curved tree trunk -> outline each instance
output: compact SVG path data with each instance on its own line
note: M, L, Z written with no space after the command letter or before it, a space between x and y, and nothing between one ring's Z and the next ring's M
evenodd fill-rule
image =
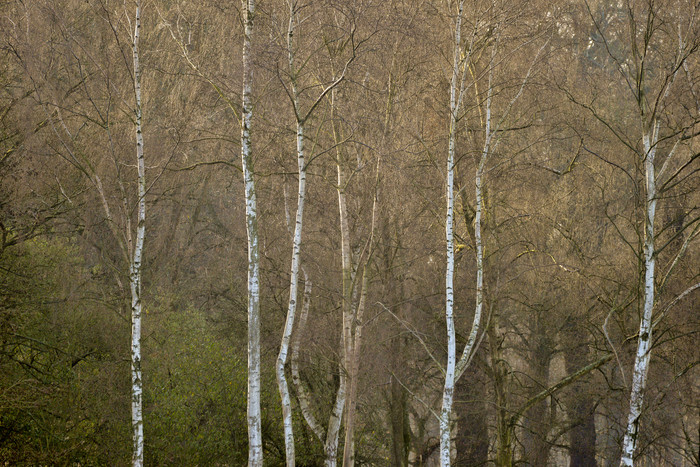
M301 246L306 180L306 165L304 155L304 127L302 122L297 122L297 139L298 183L298 197L296 217L293 240L293 246L290 279L290 291L286 321L276 367L276 374L282 403L286 457L286 463L288 467L293 467L295 463L294 437L293 433L291 399L285 373L285 368L287 363L289 346L294 324L297 304L297 293ZM294 89L296 95L296 85Z

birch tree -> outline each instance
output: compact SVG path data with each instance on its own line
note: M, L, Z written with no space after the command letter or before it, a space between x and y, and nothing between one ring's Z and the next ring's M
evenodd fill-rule
M643 25L638 29L640 22L632 6L628 7L630 46L631 57L620 65L620 70L630 87L637 107L641 130L642 149L636 154L643 164L644 178L646 190L644 202L644 240L643 247L644 275L643 312L640 320L633 374L627 425L622 448L621 467L630 467L634 465L634 454L638 441L643 402L651 354L653 324L652 320L657 291L656 264L657 256L655 227L657 202L669 180L664 173L681 151L680 144L695 136L693 128L696 120L671 137L675 141L665 156L661 155L661 170L656 171L656 158L664 138L661 127L663 115L667 111L669 95L678 75L684 67L689 56L695 52L700 44L697 37L693 36L698 6L693 3L689 22L683 26L679 9L677 29L674 39L677 49L670 64L665 68L663 78L659 84L651 83L652 78L647 63L654 52L653 41L662 20L661 13L653 2L649 2L641 14ZM675 264L675 260L667 272L666 278ZM697 108L693 113L697 119ZM682 256L684 249L677 253Z
M245 203L245 217L247 241L247 355L248 359L247 402L247 416L249 449L248 454L248 462L250 466L263 466L263 450L261 412L260 311L260 260L257 199L253 150L252 145L251 129L253 114L253 89L254 81L253 38L256 10L255 0L241 0L241 14L243 25L242 64L242 91L240 107L228 92L229 86L218 79L212 71L206 69L204 60L200 63L191 51L191 29L185 38L178 28L182 14L178 10L177 27L166 20L162 12L159 13L172 38L177 45L184 60L196 76L206 82L222 101L235 118L240 128L241 171L243 175ZM218 160L199 162L188 169L204 165L215 165L220 164L237 167L229 161Z
M472 48L464 45L461 37L465 0L460 0L455 20L454 35L455 35L450 90L450 106L446 190L447 208L445 226L447 259L445 281L446 292L445 313L447 329L447 360L439 424L440 430L440 465L445 466L451 465L451 455L450 418L452 410L455 383L456 379L456 336L454 320L454 180L455 152L458 121L467 74L468 64L465 51L471 55ZM476 332L479 321L475 315L473 328ZM472 350L465 347L465 353L470 354ZM473 45L474 34L470 43Z
M291 373L302 415L307 424L322 444L325 455L324 466L335 466L337 462L339 438L348 391L347 371L344 367L344 360L339 365L339 382L325 430L312 409L311 395L302 384L299 365L299 339L291 340L295 317L298 276L299 268L305 276L304 302L295 335L300 336L304 333L308 316L310 301L311 282L305 269L300 267L299 254L300 249L305 179L309 161L319 156L306 157L304 147L306 126L308 121L328 96L330 119L334 136L331 148L322 152L340 151L340 146L344 144L336 130L335 113L336 92L339 86L346 78L350 66L355 59L357 49L362 42L355 42L355 26L353 18L348 20L349 30L345 30L345 12L335 11L335 24L325 33L323 46L314 53L326 52L331 63L330 78L324 83L320 73L310 83L305 75L313 73L305 69L310 65L313 54L297 63L296 51L300 49L298 32L303 23L311 20L315 13L310 12L300 21L299 10L312 6L289 1L289 22L287 32L288 79L290 84L285 89L292 103L297 129L297 158L299 174L299 190L297 200L297 222L295 226L290 294L286 325L277 362L277 376L284 407L290 403L284 369L288 353L291 349ZM285 438L287 463L293 462L293 439L291 429L291 406L283 408L285 420ZM321 88L318 94L304 110L303 100L307 91L315 88Z
M252 40L255 12L255 0L242 0L242 6L244 26L243 55L243 81L241 122L241 157L245 188L246 212L246 221L248 241L248 398L247 405L249 452L248 465L252 467L263 467L263 454L261 420L261 402L260 329L260 282L259 273L260 267L257 207L251 139L253 68L252 59Z
M447 202L446 227L447 263L445 280L446 288L447 360L440 418L440 461L443 466L451 465L451 429L450 418L453 404L455 384L466 370L480 342L479 334L484 306L485 289L484 280L484 249L482 231L482 217L484 206L484 186L485 168L491 154L497 147L504 123L510 118L511 110L521 97L536 64L546 45L547 40L537 49L514 94L503 106L499 117L494 122L493 103L496 87L494 74L502 59L499 54L504 46L501 42L501 30L506 27L505 19L508 15L498 10L494 2L484 15L473 20L467 39L462 40L462 22L464 18L465 1L460 1L455 19L453 60L451 69L448 150L446 178ZM483 139L474 179L475 203L473 218L473 239L476 262L476 277L475 308L471 328L465 345L458 359L456 349L456 333L454 321L454 267L455 263L454 228L454 219L456 148L460 121L464 115L462 108L468 92L475 92L483 134ZM475 64L484 51L489 56L483 71L477 71ZM478 91L479 79L486 80L486 94L483 98ZM541 33L536 33L533 37L525 41L526 45L541 37ZM524 45L516 44L506 54L510 54Z
M112 10L108 4L98 4L98 11L82 12L100 19L99 27L106 27L113 39L115 48L121 48L123 41L131 47L131 69L124 49L120 51L125 61L125 69L112 72L108 57L102 60L74 30L54 10L56 26L62 31L68 55L66 66L69 84L71 71L81 78L77 84L71 84L66 97L79 88L85 93L70 103L72 109L64 116L62 109L68 105L51 94L51 86L61 86L43 81L48 75L43 76L36 63L19 47L14 50L33 86L52 136L57 142L56 154L86 178L97 194L112 239L118 244L122 263L115 267L115 280L120 290L124 291L122 275L128 276L130 301L129 314L131 327L130 360L131 383L130 389L132 465L142 467L144 460L143 405L143 385L141 367L142 268L146 230L146 197L147 193L144 152L140 49L142 2L138 0L134 3L136 16L132 19L125 3L121 12ZM134 138L136 159L129 165L136 168L135 180L126 178L117 143L118 129L123 124L113 115L110 105L114 100L126 113ZM95 123L104 142L104 154L94 150L86 151L80 131L91 123ZM113 163L114 172L105 177L110 185L117 185L115 197L103 183L103 173L98 170L100 156ZM130 193L128 186L136 182L136 193ZM128 80L120 84L119 75L128 76ZM124 95L119 84L131 89ZM95 82L106 86L96 91ZM128 41L124 41L122 34L128 34ZM108 56L109 51L99 51ZM119 200L114 206L113 198Z
M700 45L697 28L698 5L681 1L666 5L647 2L627 2L622 6L603 13L607 25L597 17L592 6L587 4L588 11L611 71L620 77L629 100L620 97L620 104L628 103L637 120L638 130L628 132L625 125L596 104L585 100L567 91L570 99L588 111L607 131L633 155L641 173L643 220L643 230L640 236L641 251L635 252L642 266L640 271L642 288L639 326L630 391L629 406L620 462L621 467L634 466L634 455L639 443L643 406L651 358L653 328L669 309L700 286L694 283L660 309L659 297L690 242L698 235L693 227L682 246L673 254L660 279L657 273L657 261L659 256L657 224L657 204L667 194L668 190L693 174L697 158L691 143L697 136L696 125L699 121L697 99L682 118L669 125L670 117L678 104L677 94L682 88L693 97L696 85L690 79L684 84L681 78L686 71L691 58L696 56ZM696 225L697 219L691 219L682 229ZM626 172L631 178L637 175ZM660 315L654 320L655 311Z
M139 47L141 20L141 1L137 0L132 43L133 49L133 66L135 101L135 123L136 153L138 177L138 212L135 243L132 244L131 234L128 235L129 247L131 254L129 272L131 296L131 363L132 385L132 412L133 448L132 463L134 467L139 467L143 465L144 436L143 431L143 387L141 369L141 321L142 305L141 301L142 265L143 250L145 235L145 224L146 206L145 202L146 190L145 167L143 147L142 120L141 79Z
M330 84L324 86L318 96L306 110L302 109L301 94L308 89L302 81L305 66L296 64L295 30L302 24L298 17L298 12L303 6L295 0L287 2L289 17L286 39L289 87L284 87L291 102L296 124L296 149L298 172L298 187L296 216L294 225L289 296L287 315L276 366L276 373L279 391L282 403L285 440L286 464L291 467L295 466L294 442L291 399L285 371L288 359L289 349L296 315L301 249L307 166L305 151L305 130L307 122L327 95L344 80L348 67L354 58L354 54L346 63L340 75L333 78ZM290 227L289 216L286 224ZM313 149L311 159L313 159Z

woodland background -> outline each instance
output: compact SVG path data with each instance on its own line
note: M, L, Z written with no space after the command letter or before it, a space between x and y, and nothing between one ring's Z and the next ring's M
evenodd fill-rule
M483 170L484 314L477 352L456 386L452 430L455 465L619 465L644 295L645 181L643 134L650 112L659 126L655 231L657 276L652 357L636 453L638 465L698 465L700 461L700 295L697 290L673 301L700 279L700 7L694 0L603 1L466 1L463 28L472 39L455 150L455 311L458 349L467 340L475 306L474 185L492 112L499 127ZM290 384L297 465L321 465L327 458L323 443L301 415L300 387L322 429L326 430L342 375L355 381L354 462L359 465L436 465L439 452L438 422L446 356L445 293L445 199L456 2L433 0L331 0L305 1L259 0L255 14L252 148L258 204L262 383L262 437L266 465L285 465L285 446L281 405L274 370L288 306L293 219L297 195L297 120L290 96L296 82L300 107L307 110L348 65L342 79L305 120L307 184L299 302L307 305L291 335L296 384ZM135 151L132 1L4 0L0 7L0 461L14 465L126 465L131 457L129 259L125 249L139 204ZM143 264L143 410L146 465L244 465L248 457L246 409L247 353L247 242L240 140L243 21L239 1L144 0L140 51L147 216ZM342 232L350 243L351 307L344 311ZM357 371L348 368L343 345L344 322L357 337ZM540 399L533 397L605 355L605 362ZM339 214L339 192L345 194L346 214ZM295 51L296 68L289 67L289 50ZM296 28L288 43L291 15ZM356 315L361 295L365 313Z

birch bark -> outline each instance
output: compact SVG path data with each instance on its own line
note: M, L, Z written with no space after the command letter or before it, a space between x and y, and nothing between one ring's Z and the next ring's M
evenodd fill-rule
M316 99L304 113L301 107L299 87L300 71L296 65L294 39L298 8L297 2L288 2L289 10L289 20L287 34L287 43L288 63L291 88L290 98L296 121L296 138L298 173L298 186L297 207L293 239L290 281L290 293L286 320L276 365L276 372L279 390L282 402L285 443L286 464L290 467L295 466L294 439L292 421L291 399L285 372L296 314L302 235L304 202L305 198L307 165L305 159L305 131L306 123L320 104L345 78L347 68L354 58L354 52L342 71L328 86L324 87ZM302 413L306 421L322 442L324 442L322 432L311 412L308 395L302 385L299 375L297 362L298 348L293 348L292 379L299 392ZM342 404L339 413L336 409L338 402L344 403L345 388L337 394L343 396L341 400L337 400L329 422L329 426L324 445L327 453L327 461L337 458L337 442L342 412ZM304 325L308 314L308 296L305 289L305 301L303 313ZM311 285L305 270L304 272L309 294Z
M133 112L133 120L136 143L137 193L136 213L137 219L135 235L133 229L131 214L134 210L129 201L128 193L122 178L123 161L119 161L118 154L115 148L110 120L105 119L101 122L109 140L108 150L115 166L116 182L123 207L122 216L115 216L110 206L110 197L97 170L84 156L75 144L77 135L72 133L59 115L60 127L55 122L54 112L49 112L47 105L42 104L50 128L67 154L67 160L87 178L97 191L104 213L106 224L114 241L118 244L124 263L115 269L115 280L121 292L125 292L121 277L124 271L128 269L130 303L129 307L130 323L130 370L131 378L130 397L132 456L132 466L139 467L144 463L143 405L143 387L141 363L142 301L142 261L144 249L146 206L146 183L142 121L141 71L140 54L141 19L141 0L136 0L135 21L131 24L131 15L125 12L125 16L129 24L126 28L131 45L133 72L133 84L135 107L128 109L127 113ZM129 99L119 98L119 100L128 105ZM95 101L88 95L88 100L95 106ZM116 26L112 23L113 32L117 34ZM113 97L109 88L110 103ZM35 88L36 94L40 95L39 89Z
M248 240L248 360L247 413L249 448L248 466L253 467L263 467L260 396L261 387L260 374L260 323L259 300L259 250L256 195L253 171L253 161L251 145L252 89L253 79L252 56L252 38L254 22L255 0L242 0L244 24L242 113L241 118L241 156L245 187L247 236Z
M443 401L440 417L440 461L442 466L448 466L451 462L450 417L454 396L455 383L465 372L479 344L478 336L480 331L485 291L484 280L484 252L482 234L482 221L485 167L491 153L498 144L498 135L511 110L522 95L535 65L548 42L544 42L535 55L516 93L506 105L502 113L496 122L492 124L492 103L494 96L494 72L499 45L501 23L494 22L485 40L491 42L491 57L487 65L488 75L487 92L484 104L485 116L482 120L484 131L484 142L475 176L475 191L476 201L474 223L474 238L477 269L475 307L471 328L466 344L458 360L456 354L456 341L454 319L454 180L456 138L462 103L467 85L466 79L470 69L476 35L478 31L475 25L470 39L463 44L461 37L461 24L464 11L464 1L460 1L455 22L455 43L450 91L450 116L447 175L447 204L446 227L447 260L446 275L446 319L448 340ZM473 76L474 81L471 85L476 89L478 76Z
M287 315L276 368L279 390L282 402L285 442L286 464L290 467L295 466L294 437L293 433L291 399L285 373L285 367L287 362L289 345L293 329L296 311L299 267L303 220L303 214L306 180L306 166L304 158L304 122L299 117L299 104L297 84L297 75L295 71L294 61L293 38L295 18L294 6L290 3L290 15L288 31L288 54L292 91L292 103L296 117L297 129L296 137L298 172L298 191L296 217L294 230L290 279L290 290Z
M135 126L138 181L138 217L136 233L136 241L132 250L129 273L131 296L131 339L132 417L132 440L133 444L132 463L133 467L141 467L143 463L144 440L142 410L142 401L143 388L141 368L141 315L142 311L141 292L141 286L142 274L141 270L143 250L145 235L145 216L146 212L145 199L146 190L145 181L145 168L143 148L142 120L141 80L139 53L141 2L137 0L133 42L134 85L136 104L136 122Z
M461 27L464 5L464 0L460 0L458 12L455 22L455 39L453 55L453 64L450 91L450 115L446 187L447 209L445 226L447 262L446 267L446 292L445 313L447 332L447 360L439 425L440 435L440 462L443 467L451 465L450 415L452 410L455 380L456 352L456 340L453 309L454 299L453 279L454 275L454 167L457 126L461 100L461 94L457 95L459 91L460 73L464 73L464 62L462 58Z
M302 119L306 119L324 99L330 93L330 113L332 129L336 150L336 160L338 183L337 188L340 218L342 274L342 330L343 358L339 365L339 382L334 403L330 414L325 437L322 429L310 410L310 399L299 377L298 362L298 341L292 351L292 368L293 380L299 394L299 401L304 418L324 446L325 459L324 466L335 467L337 463L339 435L348 392L348 370L352 352L353 282L355 277L350 246L350 238L345 190L348 180L342 165L344 159L341 149L342 144L336 119L336 88L345 78L349 66L354 61L357 45L354 41L354 25L346 42L352 46L350 58L346 61L340 74L333 82L324 89ZM308 310L306 302L301 320L305 323ZM300 322L300 328L304 326Z
M290 2L290 15L287 38L289 70L291 79L292 94L291 98L297 125L296 138L298 173L298 187L297 206L293 240L290 279L290 288L287 315L276 366L276 374L282 403L285 444L286 466L291 467L295 466L294 436L293 432L291 398L285 372L288 356L289 347L294 325L297 303L297 295L303 220L303 216L306 182L306 167L304 151L304 127L305 121L299 116L299 98L297 82L297 74L295 69L293 44L294 26L296 18L294 5Z
M644 290L644 309L640 325L631 392L627 427L623 443L621 462L621 467L630 467L634 465L633 456L636 447L639 430L639 424L651 353L652 331L652 315L655 297L655 256L654 225L657 199L654 163L659 126L657 122L651 133L647 132L643 135L643 142L645 153L645 158L644 162L646 187L645 212L646 216L645 225L644 256L645 271Z
M640 322L630 398L627 425L622 446L620 467L632 467L634 463L634 453L637 447L644 395L650 363L653 325L652 319L656 300L656 282L655 273L657 253L655 243L655 227L656 207L658 198L664 194L662 184L661 193L657 189L657 177L663 174L671 161L676 156L679 143L686 138L684 129L666 156L658 175L655 169L655 161L660 140L660 113L664 111L669 93L678 73L687 62L689 56L698 47L682 32L683 28L678 24L677 48L670 72L665 77L655 96L649 96L648 69L645 64L651 51L648 45L640 49L635 42L635 36L638 32L634 12L629 9L629 26L632 33L632 57L636 70L636 74L627 78L637 86L633 92L642 126L642 134L643 154L638 154L643 163L646 190L645 205L645 225L643 250L644 262L644 292L643 311ZM651 4L647 14L646 29L642 31L647 37L646 41L651 41L659 12ZM696 11L694 6L688 26L690 31L695 24ZM675 265L673 262L662 282L661 288ZM684 248L680 247L679 255L684 254Z
M303 123L297 123L297 135L298 183L298 199L292 251L292 258L290 280L290 291L286 321L276 366L277 381L282 402L286 461L287 466L291 467L295 465L294 437L293 432L291 398L285 372L285 368L288 360L289 346L294 325L297 303L298 279L299 273L303 215L306 179L306 167L304 158Z
M353 269L347 208L346 195L347 177L343 169L344 161L339 147L336 154L337 184L337 189L341 239L342 296L342 340L343 344L344 366L341 370L341 386L338 391L340 395L342 390L343 399L340 411L344 408L347 388L347 370L351 366L352 342L352 295ZM331 92L331 116L336 145L340 140L335 121L336 92ZM340 417L335 437L333 453L337 454L338 435L340 426Z

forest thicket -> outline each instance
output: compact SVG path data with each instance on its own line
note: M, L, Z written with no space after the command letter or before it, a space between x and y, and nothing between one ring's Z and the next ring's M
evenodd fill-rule
M199 465L546 466L698 466L700 458L700 3L692 0L5 0L0 2L0 463L7 465Z

